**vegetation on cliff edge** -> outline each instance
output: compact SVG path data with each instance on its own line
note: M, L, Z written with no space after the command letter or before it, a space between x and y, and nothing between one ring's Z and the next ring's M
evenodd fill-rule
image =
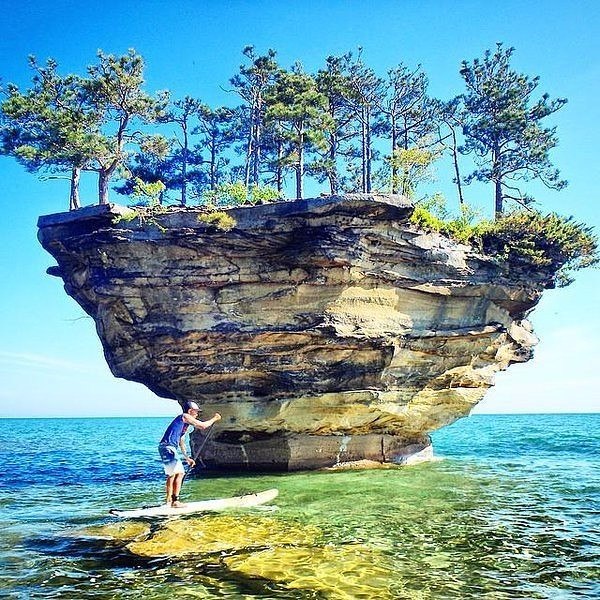
M298 61L289 70L279 64L274 49L261 56L251 45L243 49L244 62L229 82L229 89L241 102L236 106L210 107L197 98L172 99L168 91L149 94L144 89L144 59L132 49L120 57L99 52L97 62L87 67L86 75L60 75L57 62L50 58L44 66L31 56L32 86L26 91L11 83L0 89L0 152L14 157L29 170L71 179L70 208L78 208L80 177L88 171L98 174L98 203L108 203L109 184L117 182L118 193L135 195L135 181L164 184L159 202L174 201L170 194L177 191L180 204L209 202L221 185L241 185L247 190L266 187L303 198L306 178L328 186L322 193L380 192L410 194L427 164L449 159L460 204L464 202L464 187L474 181L492 184L496 216L503 214L507 202L525 206L534 201L522 185L533 178L552 190L565 187L548 154L558 144L555 129L545 125L546 119L565 105L566 99L550 100L547 94L536 95L540 79L519 73L510 66L514 50L497 43L495 51L487 50L481 59L463 61L460 71L466 91L445 101L429 96L428 79L421 66L412 67L400 63L381 77L366 64L361 51L328 57L315 73L308 73Z
M32 88L22 91L12 83L0 89L0 153L12 156L31 171L70 179L70 209L80 207L79 188L82 172L97 173L99 204L107 204L110 183L119 182L115 190L134 199L140 220L162 227L158 219L177 190L181 207L195 202L206 210L199 220L225 232L236 225L224 207L261 204L283 199L286 186L302 199L306 177L328 186L326 193L402 193L417 203L411 221L419 227L440 232L500 258L515 268L530 266L555 276L559 284L569 283L571 271L598 263L597 240L590 228L570 218L533 210L534 199L523 186L533 179L556 191L567 186L548 156L558 141L555 128L545 126L545 120L565 105L565 98L551 100L547 93L534 97L540 79L517 72L510 65L515 50L499 44L480 58L462 62L460 72L466 91L446 101L429 96L428 79L419 64L415 69L400 63L381 78L363 61L362 50L329 57L316 73L307 73L299 62L287 69L278 64L274 49L261 56L251 45L243 49L244 62L228 84L240 101L239 106L212 108L195 98L172 99L167 91L149 95L144 89L144 59L132 49L121 57L98 52L97 62L87 68L87 75L61 75L53 58L41 65L31 56ZM417 188L432 179L432 165L445 158L450 161L459 204L454 217L441 206L440 195L417 197ZM474 181L492 184L495 221L480 220L465 200L465 187ZM465 176L464 159L472 171Z
M573 217L564 217L553 213L547 214L531 209L515 211L504 215L494 221L486 220L476 220L476 212L464 205L458 217L450 216L445 209L442 199L438 198L417 204L410 221L421 229L442 233L460 242L471 245L486 255L497 257L515 269L532 269L546 275L556 286L563 287L573 282L573 272L583 268L598 265L600 261L597 238L592 227L576 222Z

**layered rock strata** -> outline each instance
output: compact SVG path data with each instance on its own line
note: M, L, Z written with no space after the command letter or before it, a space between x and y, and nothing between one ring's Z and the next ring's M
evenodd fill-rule
M400 196L350 195L285 202L226 210L237 224L227 232L198 220L201 209L180 209L144 218L116 205L97 206L39 218L39 240L59 263L48 271L63 278L65 289L94 320L113 375L144 384L159 396L179 401L194 400L204 406L206 416L219 411L224 417L203 449L203 460L208 468L234 470L287 470L323 467L358 460L401 463L430 456L430 432L468 414L493 383L494 373L530 358L536 340L525 318L549 283L533 273L511 273L503 263L438 234L419 231L409 222L413 206ZM194 444L203 443L199 433Z

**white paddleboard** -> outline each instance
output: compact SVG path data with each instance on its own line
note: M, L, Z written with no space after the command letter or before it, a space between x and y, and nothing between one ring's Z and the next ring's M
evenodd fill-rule
M166 505L156 506L138 509L128 510L122 510L114 509L110 510L110 514L122 518L158 517L169 516L175 516L197 512L212 511L218 511L233 508L241 508L257 506L268 502L276 498L279 493L277 489L271 489L262 492L233 497L186 503L183 507L176 508Z

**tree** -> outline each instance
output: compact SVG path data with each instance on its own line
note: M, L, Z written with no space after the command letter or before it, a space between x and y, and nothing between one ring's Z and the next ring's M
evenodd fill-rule
M271 118L265 122L265 126L261 144L261 153L263 161L263 169L262 167L263 179L267 186L274 186L278 193L283 194L286 173L293 168L293 162L290 155L286 151L286 140L284 134L284 126L281 120L275 118Z
M432 179L431 166L437 157L434 151L416 147L405 149L400 147L395 150L390 160L392 168L392 185L393 193L400 193L411 199L414 199L416 189L418 185Z
M214 189L206 190L203 195L205 203L210 206L227 206L265 204L282 198L281 194L273 188L268 186L252 185L249 190L242 181L228 182L217 184Z
M57 75L57 63L51 59L41 68L32 57L29 62L35 72L32 89L22 94L16 86L7 86L7 98L2 104L2 152L15 156L30 170L71 171L70 208L79 207L79 179L82 169L99 173L99 200L101 204L108 202L108 184L118 167L124 165L127 157L126 146L134 142L144 147L145 151L157 151L164 146L159 136L147 136L138 131L132 132L131 125L135 120L146 122L153 121L166 102L166 93L155 100L142 91L143 59L131 49L127 55L116 57L98 52L99 64L88 68L89 78L70 75L63 77Z
M229 159L225 156L225 152L231 145L235 139L235 111L226 107L211 108L203 103L198 111L199 125L194 129L194 133L201 135L201 141L198 148L206 149L208 153L208 159L202 158L201 162L206 166L206 180L210 190L214 190L224 177L224 169L229 163Z
M434 109L435 119L438 129L437 140L443 151L449 152L451 156L454 170L453 182L456 184L460 208L466 206L463 193L462 184L462 179L460 171L458 133L462 127L464 111L461 102L461 97L457 97L447 102L436 100Z
M169 146L164 153L139 152L129 155L123 169L126 175L123 183L115 188L118 193L130 196L136 196L136 191L139 187L138 180L146 184L152 185L161 182L164 187L157 196L157 203L162 204L168 191L181 188L181 182L180 161L176 154L172 155Z
M407 172L399 174L398 168L406 162L393 159L401 149L406 153L411 149L418 149L428 145L425 137L433 131L433 102L427 95L428 78L421 70L420 64L414 71L401 63L396 67L388 71L384 94L376 98L378 102L378 108L383 118L382 130L389 135L390 143L391 177L391 193L398 193L398 182L408 180L409 176Z
M104 138L99 130L103 115L90 104L81 78L74 75L61 76L57 74L57 62L50 58L44 66L39 65L33 55L28 62L34 72L33 87L22 93L17 86L10 83L4 91L6 98L0 105L0 152L13 156L31 172L70 173L70 210L80 208L79 185L81 170L90 169L94 156L104 151Z
M248 189L250 182L258 186L261 161L261 146L266 109L265 100L265 95L274 82L277 73L279 68L275 59L276 52L270 48L266 55L256 55L253 46L246 46L243 51L244 56L251 61L249 65L241 65L239 73L230 80L235 92L245 101L243 125L242 131L245 135L244 183Z
M295 65L291 72L284 71L279 73L273 87L266 96L267 105L266 122L275 121L281 125L283 139L289 143L288 156L292 158L296 173L296 198L303 198L303 182L306 150L313 144L318 144L322 139L323 131L330 127L330 121L325 110L326 104L326 98L317 90L316 81L312 76L304 72L300 65Z
M175 123L181 128L182 139L175 137L175 142L180 146L180 150L171 161L179 163L180 169L180 173L179 182L181 190L181 205L185 206L187 202L188 166L190 162L190 151L189 136L192 130L191 127L192 120L200 114L202 107L202 102L187 95L184 99L173 102L172 107L159 117L159 121L167 123Z
M165 147L158 136L148 136L137 130L132 130L132 125L137 122L146 123L158 120L168 101L168 94L160 93L155 99L142 90L144 63L143 58L131 48L128 53L119 57L98 52L98 64L88 67L89 79L84 80L85 89L89 101L102 116L105 141L103 151L94 156L95 168L99 176L98 188L100 205L108 203L108 185L117 169L125 163L127 158L127 146L133 144L144 145L147 150Z
M347 99L353 108L355 117L359 125L361 145L359 153L361 163L360 186L362 192L368 193L372 192L372 167L374 155L373 148L373 138L377 133L381 124L377 119L378 115L378 109L383 93L383 82L372 70L363 63L361 55L362 49L359 49L359 54L357 58L349 67L349 91Z
M356 130L352 128L352 123L355 116L348 98L351 94L349 71L352 56L350 52L340 56L327 56L325 68L318 71L316 77L317 89L326 97L326 111L329 117L330 126L324 133L322 150L316 149L318 159L311 164L310 168L320 182L329 181L330 193L333 195L338 193L343 182L343 176L340 170L340 159L348 159L353 155L347 144L358 135Z
M466 139L463 149L465 153L474 153L478 168L466 178L466 183L475 180L494 183L495 213L498 218L503 212L505 200L514 200L524 206L533 200L521 191L519 182L537 179L550 189L562 189L566 184L550 161L548 152L558 144L555 129L542 127L541 121L561 108L568 100L561 98L550 100L548 94L543 94L536 102L531 98L539 83L539 77L530 78L511 69L510 62L515 48L503 48L502 43L498 43L495 52L486 51L482 60L475 58L471 64L464 60L460 72L468 91L463 95L464 109L464 119L463 132Z

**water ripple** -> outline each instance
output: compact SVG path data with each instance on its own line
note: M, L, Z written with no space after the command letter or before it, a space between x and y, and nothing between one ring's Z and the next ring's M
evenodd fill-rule
M271 518L283 528L309 528L320 533L311 543L277 545L267 532L259 545L209 553L197 551L174 558L135 555L123 540L89 533L114 522L107 514L108 507L152 504L162 502L162 477L155 444L165 424L161 419L59 420L41 423L0 421L0 458L11 476L0 483L1 586L9 598L116 599L145 598L403 598L415 600L438 599L600 598L600 415L571 415L567 416L473 417L436 433L434 443L442 461L398 470L298 474L206 479L185 482L185 494L191 498L235 495L240 488L253 489L280 488L279 511L242 513L245 520L259 524ZM190 530L205 527L209 519L185 520ZM24 448L44 447L44 451L10 452L17 442ZM161 531L162 524L154 524L146 535L150 540Z

